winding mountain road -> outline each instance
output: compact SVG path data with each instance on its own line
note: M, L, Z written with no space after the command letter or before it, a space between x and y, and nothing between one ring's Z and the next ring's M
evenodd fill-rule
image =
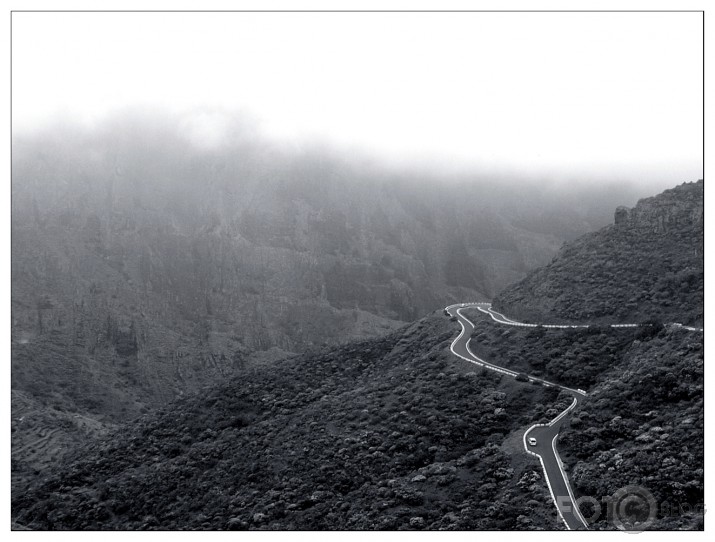
M583 390L570 388L528 375L529 382L538 382L548 387L555 387L571 394L574 398L572 404L547 424L534 424L523 434L524 451L539 458L552 497L560 517L568 530L589 528L575 503L575 499L561 460L556 449L556 441L561 427L568 413L575 408L588 394ZM450 350L458 357L476 365L515 378L519 373L488 362L475 355L469 347L474 324L459 311L468 308L474 308L487 315L498 324L521 327L566 328L588 328L590 325L540 324L531 324L515 321L492 309L490 303L482 302L473 302L450 305L444 309L451 316L456 317L462 328L461 334L450 344ZM639 324L613 324L609 327L618 328L639 327ZM667 324L681 327L690 331L703 331L702 328L693 328L677 323ZM536 439L536 445L527 444L530 439Z

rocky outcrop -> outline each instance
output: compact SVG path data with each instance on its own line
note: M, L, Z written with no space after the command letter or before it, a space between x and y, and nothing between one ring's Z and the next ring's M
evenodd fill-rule
M621 206L615 211L615 225L621 229L633 229L645 232L666 233L673 230L702 228L703 216L703 179L696 182L685 183L675 188L668 190L657 196L640 200L633 209Z
M623 227L627 227L629 219L630 209L625 206L620 206L616 209L614 221L616 226Z

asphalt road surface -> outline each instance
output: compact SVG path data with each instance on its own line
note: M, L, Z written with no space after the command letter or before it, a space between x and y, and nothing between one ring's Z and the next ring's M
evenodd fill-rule
M532 426L523 436L525 451L540 458L546 480L560 517L568 530L587 528L587 524L574 504L574 498L566 475L561 466L561 461L556 451L555 442L562 424L568 413L587 395L581 390L575 390L529 375L529 381L538 381L548 387L553 386L570 393L574 398L573 403L546 426ZM490 303L470 303L449 306L445 310L452 316L456 316L462 328L460 335L454 340L450 348L455 355L474 364L515 378L519 373L486 361L473 354L469 347L474 324L460 312L465 308L476 308L489 315L497 322L509 325L523 325L491 310ZM537 443L534 447L528 444L528 438L536 438Z

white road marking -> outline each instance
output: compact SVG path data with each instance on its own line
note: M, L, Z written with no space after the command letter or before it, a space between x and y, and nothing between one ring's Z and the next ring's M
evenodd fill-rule
M567 475L564 470L562 461L556 449L556 440L559 434L556 434L552 440L552 450L557 460L557 464L564 480L572 504L572 508L586 529L588 529L588 525L585 519L582 515L578 506L570 485L570 482Z

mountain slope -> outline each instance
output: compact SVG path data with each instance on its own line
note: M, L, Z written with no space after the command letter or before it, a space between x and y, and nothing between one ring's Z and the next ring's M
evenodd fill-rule
M492 303L497 310L526 319L578 322L585 321L639 322L646 319L703 325L703 242L703 180L692 183L685 183L651 198L641 199L633 209L618 207L614 224L569 243L561 250L551 263L530 273L524 280L500 293Z
M548 266L535 271L497 296L493 305L505 313L541 323L588 322L591 328L563 330L540 328L506 330L485 319L473 334L474 349L491 359L501 358L520 370L558 382L585 387L589 393L582 406L564 424L558 442L576 496L601 502L629 486L650 492L655 505L635 507L633 517L650 529L703 529L704 500L704 368L702 331L661 323L674 321L700 326L703 321L703 180L685 184L639 202L634 209L618 208L613 225L569 243ZM591 518L591 529L613 529L615 524L603 508L597 508L585 501L581 513ZM593 323L626 323L646 321L651 325L635 330L615 329Z
M621 487L633 486L646 489L655 499L654 520L647 528L662 530L702 530L704 526L704 368L702 334L676 328L664 329L645 340L634 341L617 365L606 373L598 384L591 389L588 404L565 424L559 445L577 496L614 496ZM592 523L593 529L613 529L613 524L602 509ZM584 513L592 515L587 504Z
M30 490L13 495L13 517L18 525L38 529L477 529L560 528L537 464L523 455L519 429L544 413L543 405L557 402L557 391L521 383L479 370L449 354L448 346L456 331L454 323L439 313L389 336L314 354L300 355L259 369L242 371L227 383L172 404L103 440L77 451L76 458Z

